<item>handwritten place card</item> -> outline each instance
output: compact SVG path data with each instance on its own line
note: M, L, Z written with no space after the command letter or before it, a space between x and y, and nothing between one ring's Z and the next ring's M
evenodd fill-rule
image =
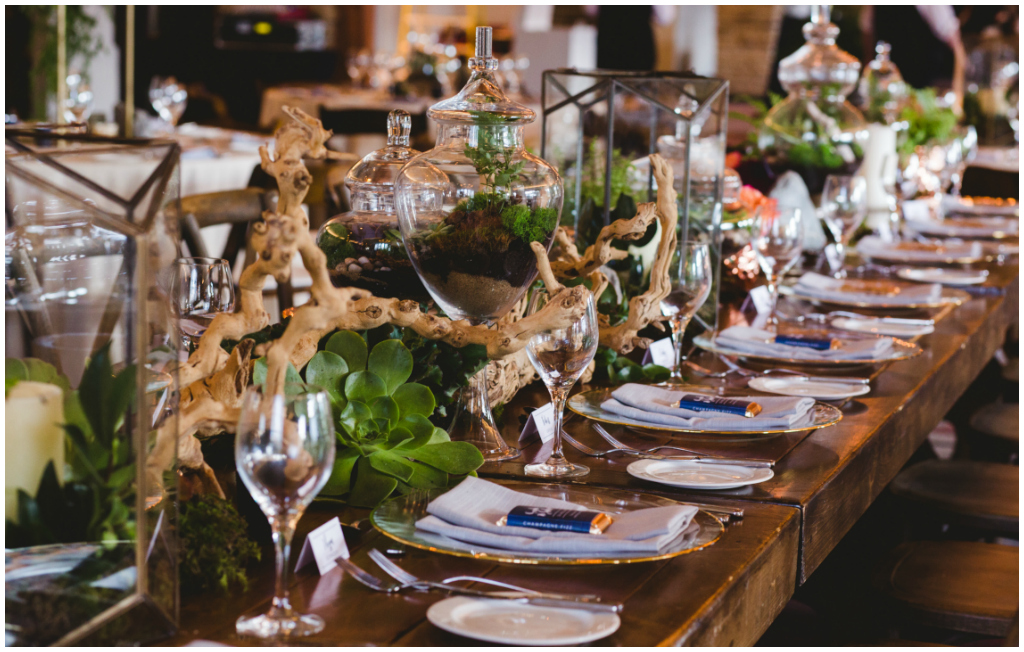
M750 292L750 298L758 315L770 313L771 307L771 295L767 285L753 288Z
M670 337L652 342L645 353L642 363L645 365L651 363L671 369L675 366L675 354L673 344Z
M554 436L554 407L552 403L548 403L532 412L529 417L519 439L521 443L531 440L535 436L539 436L542 442L546 444L552 440Z
M301 551L294 570L297 571L315 560L320 574L324 574L336 567L335 559L340 556L346 559L350 556L338 517L335 517L309 533Z

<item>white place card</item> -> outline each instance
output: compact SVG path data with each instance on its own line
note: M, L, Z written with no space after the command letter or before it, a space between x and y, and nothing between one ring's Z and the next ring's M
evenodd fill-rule
M675 366L675 352L671 337L654 341L649 345L642 361L643 365L651 363L670 369Z
M335 517L309 533L301 551L294 570L299 570L315 559L320 575L324 574L336 567L335 559L340 556L347 559L350 555L341 527L338 517Z
M753 288L750 292L750 298L756 311L759 315L764 314L768 314L771 310L771 295L767 285Z
M542 442L546 444L552 440L554 436L554 407L551 402L531 412L518 441L521 443L528 441L538 434Z

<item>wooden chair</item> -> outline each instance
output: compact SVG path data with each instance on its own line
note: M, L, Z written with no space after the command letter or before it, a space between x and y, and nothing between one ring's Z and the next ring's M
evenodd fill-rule
M922 541L902 544L892 551L876 568L872 578L874 586L891 602L897 615L921 625L955 631L1003 637L1009 635L1018 609L1019 562L1018 547L984 543L954 541L940 542Z
M988 436L1019 443L1020 424L1018 403L994 403L983 407L972 416L969 422L969 427L973 430Z
M915 465L901 472L889 486L892 493L942 517L947 523L1017 536L1019 529L1019 466L967 460L929 460Z

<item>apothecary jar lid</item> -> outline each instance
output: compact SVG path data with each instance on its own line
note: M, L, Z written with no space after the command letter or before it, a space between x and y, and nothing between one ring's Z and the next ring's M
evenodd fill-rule
M352 210L360 212L395 214L394 185L401 168L412 158L421 153L409 147L411 126L411 117L405 110L394 110L389 113L387 125L388 135L387 146L370 153L350 169L345 178L345 183L349 190Z

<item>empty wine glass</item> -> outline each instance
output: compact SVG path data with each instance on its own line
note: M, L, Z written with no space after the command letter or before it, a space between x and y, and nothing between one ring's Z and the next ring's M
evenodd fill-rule
M64 117L67 122L74 123L80 123L87 120L92 111L94 96L89 86L79 73L71 73L66 79L67 97L64 98Z
M532 476L565 478L582 476L589 473L589 467L570 463L563 454L561 437L564 407L572 386L592 361L597 349L599 337L597 315L592 296L587 292L585 308L582 315L568 327L552 329L534 335L527 345L528 357L549 391L554 409L553 430L553 446L551 454L545 462L525 465L525 474ZM537 290L531 298L530 312L535 312L543 307L553 296L545 290Z
M276 572L275 593L270 610L260 616L241 616L235 623L238 634L266 638L278 636L294 637L314 634L323 630L324 622L319 616L298 614L290 605L288 591L288 569L292 536L305 509L329 479L335 456L335 436L328 394L318 387L302 384L287 384L282 394L271 394L261 386L250 386L243 398L235 445L236 467L240 478L270 522L276 553Z
M803 228L801 222L801 211L797 208L779 208L773 200L758 209L755 221L752 244L759 263L767 278L771 302L767 325L769 331L776 331L778 322L776 314L778 298L778 283L786 272L794 266L801 256L803 239Z
M149 97L151 104L163 120L170 124L173 129L186 108L188 94L184 85L179 83L173 76L167 77L154 76L151 82L149 90Z
M662 315L670 318L671 334L674 351L675 363L671 373L669 383L683 383L682 369L685 359L683 352L683 343L685 331L692 318L708 298L712 283L712 274L710 262L710 252L707 244L689 241L682 244L670 270L671 291L660 303Z
M846 175L828 175L825 182L821 203L823 220L835 238L840 261L837 275L844 276L843 266L849 241L863 222L867 212L866 197L866 182L863 177Z
M174 264L171 289L169 294L172 305L172 312L179 320L179 328L183 349L190 352L198 344L199 340L217 314L233 311L235 298L233 279L230 267L226 259L191 257L177 259Z

